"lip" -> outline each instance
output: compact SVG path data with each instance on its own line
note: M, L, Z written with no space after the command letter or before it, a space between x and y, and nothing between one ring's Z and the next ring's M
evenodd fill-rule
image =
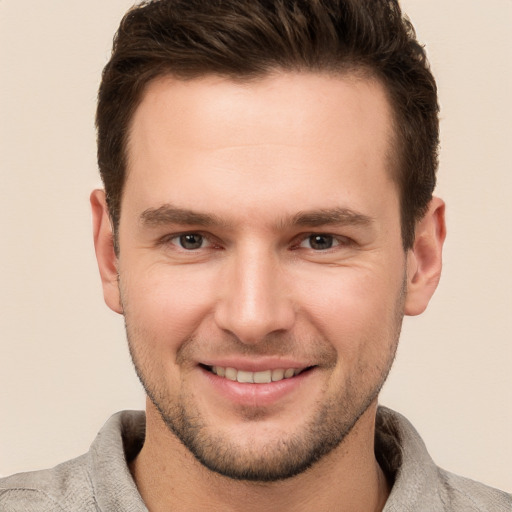
M245 383L241 383L224 378L214 374L210 371L200 365L199 368L209 390L211 391L218 397L236 405L254 407L254 408L268 406L272 405L293 396L308 379L312 378L315 371L314 367L307 370L293 377L274 382L262 384ZM282 368L282 366L276 366L272 368L268 366L263 367L258 364L237 367L237 369L248 371L262 371L262 369L273 369ZM217 366L223 366L219 362Z
M261 358L248 361L249 360L230 358L224 359L206 360L198 362L200 365L209 367L218 366L226 368L235 368L244 371L257 372L269 370L294 368L295 369L303 369L315 366L308 362L300 361L292 359L265 358Z

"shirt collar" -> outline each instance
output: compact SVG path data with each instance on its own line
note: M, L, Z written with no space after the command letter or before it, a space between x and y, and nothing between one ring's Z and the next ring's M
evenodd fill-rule
M375 446L376 458L392 484L391 492L383 512L419 512L427 502L430 510L442 511L445 507L438 493L439 485L439 472L418 433L406 418L395 412L381 406L378 410L376 421ZM129 512L148 512L144 504L131 475L128 464L139 452L144 441L145 431L145 414L141 411L123 411L112 416L98 434L89 451L89 472L97 503L101 511L121 510Z

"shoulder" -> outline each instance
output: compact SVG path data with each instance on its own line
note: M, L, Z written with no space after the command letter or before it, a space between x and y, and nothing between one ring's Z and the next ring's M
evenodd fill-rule
M59 465L51 469L16 474L6 478L0 479L0 511L5 512L67 511L76 510L87 512L97 510L87 467L87 456L83 455Z
M512 512L512 495L466 478L453 474L438 467L431 458L421 438L409 421L398 413L383 407L379 407L376 420L376 455L380 464L393 482L391 493L385 508L385 512L422 512L426 510L440 512Z
M112 416L101 429L86 454L61 464L51 469L17 474L0 480L0 512L61 512L91 512L116 510L147 511L131 476L127 462L136 456L144 441L145 431L145 414L140 411L123 411Z
M491 512L512 512L512 495L503 491L441 469L439 469L439 493L442 500L446 505L447 510L452 511Z

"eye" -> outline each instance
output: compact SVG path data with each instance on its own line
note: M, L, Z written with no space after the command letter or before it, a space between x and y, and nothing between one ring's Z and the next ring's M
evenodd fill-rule
M203 245L204 241L204 237L197 233L187 233L179 236L175 238L176 242L184 249L189 250L193 250L200 249Z
M312 234L305 239L301 242L300 247L310 248L316 251L322 251L330 249L335 246L339 245L339 241L331 235L325 234Z

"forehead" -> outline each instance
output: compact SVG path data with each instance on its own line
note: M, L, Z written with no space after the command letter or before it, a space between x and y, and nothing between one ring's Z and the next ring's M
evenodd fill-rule
M141 208L170 202L189 208L190 204L179 204L180 200L186 202L195 197L196 204L210 203L213 197L226 202L238 200L241 195L255 200L254 206L271 206L290 197L302 202L309 194L317 193L318 202L335 201L337 196L353 194L355 183L359 185L359 193L389 186L389 168L392 134L392 117L385 91L378 81L354 75L337 76L309 73L280 73L256 80L238 82L214 76L185 81L169 77L162 77L150 83L132 119L128 148L128 169L125 193L138 200ZM154 204L144 205L145 200Z
M255 143L255 136L260 135L275 139L299 136L313 144L323 141L327 144L331 141L325 137L330 134L334 137L339 129L370 128L378 129L384 127L391 137L391 111L385 90L379 81L366 73L356 72L337 75L322 73L292 73L278 72L255 79L235 81L228 78L212 75L190 80L182 80L169 76L160 77L148 83L130 124L131 142L137 134L149 133L156 122L165 123L168 135L178 137L175 142L188 141L191 134L198 142L201 136L211 144L226 145L247 142L243 138L250 137L248 142ZM264 130L256 134L255 125L260 122ZM315 139L311 126L318 135ZM241 130L243 123L248 130Z

